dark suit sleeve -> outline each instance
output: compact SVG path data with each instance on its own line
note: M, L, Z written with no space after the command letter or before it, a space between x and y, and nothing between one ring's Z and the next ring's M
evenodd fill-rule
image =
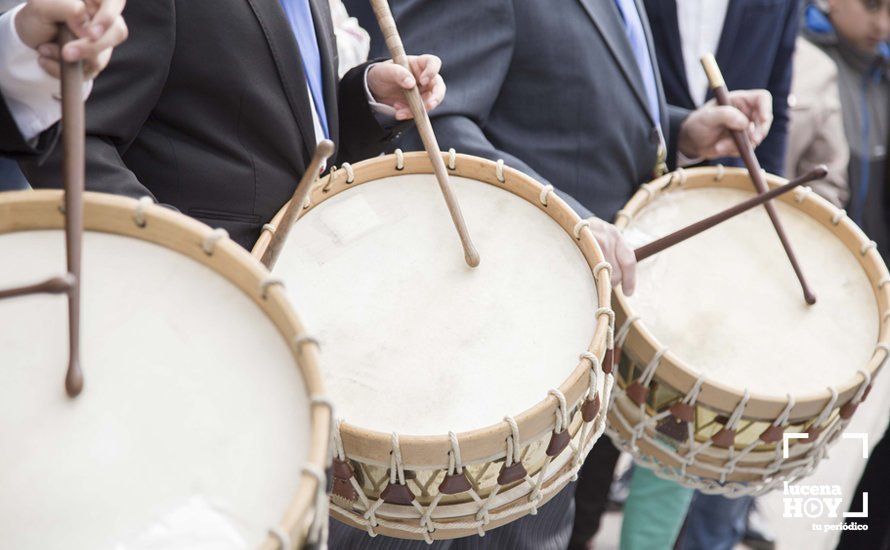
M772 95L774 119L769 134L756 150L756 154L763 168L773 174L784 175L789 123L789 112L787 99L790 92L793 69L793 57L800 19L799 14L799 0L789 0L786 5L786 16L780 42L773 64L767 88Z
M384 127L380 125L368 101L365 86L365 74L369 65L385 59L376 59L355 67L348 71L339 82L338 95L339 127L339 145L336 162L354 162L379 155L396 136L407 128L413 126L413 121L401 121L391 126Z
M56 142L58 135L59 125L55 124L40 135L35 142L31 143L25 141L4 100L0 96L0 155L9 156L16 158L37 157L46 153Z
M154 107L165 83L176 39L173 0L149 1L128 2L124 14L130 32L128 40L115 49L110 63L95 81L92 93L86 104L87 135L86 140L86 185L88 190L137 197L151 194L124 163L122 156L135 138ZM61 149L56 147L43 162L28 160L20 164L33 187L60 187L61 161Z
M678 106L668 105L668 116L669 122L668 135L666 136L667 144L667 162L669 170L677 169L679 131L683 123L692 111Z
M443 63L442 75L447 86L446 96L442 104L430 114L440 148L445 151L452 147L458 152L494 160L503 159L506 165L519 170L545 184L546 180L523 161L499 149L486 135L483 129L487 118L499 94L511 62L515 37L514 19L511 2L504 0L462 0L462 6L449 2L431 2L427 0L391 0L391 5L407 51L429 53L439 56ZM399 146L406 150L422 150L423 146L416 129L410 129L399 141Z

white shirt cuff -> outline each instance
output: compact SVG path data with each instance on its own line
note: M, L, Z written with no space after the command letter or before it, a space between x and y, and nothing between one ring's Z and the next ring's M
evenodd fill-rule
M60 81L47 74L38 64L39 53L23 43L15 28L15 18L24 5L22 4L0 16L0 92L24 139L29 142L57 122L61 118ZM88 97L93 83L91 79L84 83L84 98Z
M374 64L370 64L366 69L364 75L364 85L367 100L379 123L383 126L391 125L397 122L395 118L396 110L391 106L377 102L370 90L368 86L368 73L370 69Z

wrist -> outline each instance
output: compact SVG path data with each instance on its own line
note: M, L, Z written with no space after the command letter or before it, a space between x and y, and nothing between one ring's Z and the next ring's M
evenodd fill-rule
M16 32L23 43L30 48L35 50L40 45L54 39L57 33L57 25L46 22L34 9L30 4L25 4L15 15L14 25Z

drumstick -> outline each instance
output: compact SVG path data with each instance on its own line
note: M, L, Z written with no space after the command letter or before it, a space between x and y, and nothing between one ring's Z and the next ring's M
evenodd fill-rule
M411 90L405 90L405 96L414 118L418 131L431 162L441 191L445 200L453 222L458 232L464 251L466 263L472 268L480 264L480 257L470 238L460 207L450 185L449 178L429 117L424 105L419 89L416 85ZM383 35L394 62L402 66L411 72L406 53L387 0L370 0Z
M766 203L765 207L773 225L802 288L806 303L811 305L816 303L816 296L809 287L801 268L774 207L771 203ZM754 153L753 148L744 130L730 132L748 171L751 179L758 193L765 193L767 188L760 165ZM701 60L717 103L724 106L731 106L726 85L713 54L706 54Z
M75 397L80 393L84 384L79 355L80 325L80 296L83 220L83 195L85 184L85 113L83 95L83 62L70 63L63 60L61 66L63 173L65 204L65 231L68 275L71 285L68 291L69 317L69 361L65 385L68 396ZM66 26L61 26L59 41L61 47L75 38Z
M633 251L638 262L707 230L744 212L764 204L773 199L799 186L811 181L824 178L828 172L827 166L820 165L804 175L781 186L735 205L714 215L710 216L638 248Z
M313 183L319 175L322 166L333 153L335 147L332 141L325 139L318 143L310 163L297 186L291 199L288 203L281 219L273 234L269 245L262 256L261 261L270 271L276 262L292 226L301 214L304 201L309 194Z

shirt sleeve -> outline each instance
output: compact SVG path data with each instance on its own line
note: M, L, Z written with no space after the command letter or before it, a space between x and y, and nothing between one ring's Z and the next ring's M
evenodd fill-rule
M30 141L57 122L61 117L61 105L59 100L60 82L45 72L38 64L39 53L23 43L15 28L15 18L24 4L20 5L0 16L0 93L5 101L12 117L26 141ZM92 88L92 79L84 83L84 98L88 96Z

